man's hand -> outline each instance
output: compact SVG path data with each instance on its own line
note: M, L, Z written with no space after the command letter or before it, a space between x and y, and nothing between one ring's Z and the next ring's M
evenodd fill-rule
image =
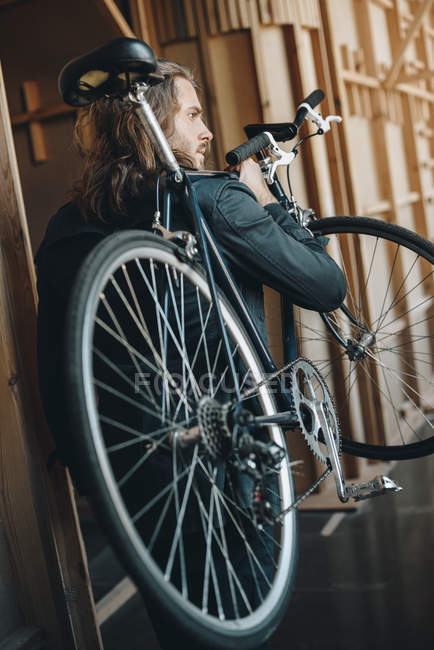
M248 186L252 190L261 206L271 203L277 203L277 200L268 188L259 166L252 158L250 158L240 163L242 164L230 168L230 171L239 171L239 180Z

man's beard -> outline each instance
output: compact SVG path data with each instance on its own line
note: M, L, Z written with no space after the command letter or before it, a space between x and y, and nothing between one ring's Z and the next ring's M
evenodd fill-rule
M209 152L209 145L205 144L198 147L196 151L191 151L188 141L184 138L181 138L172 145L172 150L178 162L182 166L200 170L205 168L205 161ZM197 158L199 153L203 153L202 162L198 162ZM170 145L170 138L169 143Z

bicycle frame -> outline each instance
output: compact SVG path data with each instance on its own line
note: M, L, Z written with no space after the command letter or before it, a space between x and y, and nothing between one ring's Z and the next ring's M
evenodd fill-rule
M203 263L209 280L218 284L236 312L252 341L266 373L271 375L275 374L279 381L280 389L277 394L282 410L287 411L293 411L293 404L289 392L285 389L280 373L269 352L266 344L263 340L258 330L246 303L226 263L195 196L194 182L204 176L198 172L185 171L187 182L183 189L183 196L187 209L192 217L195 234L200 244L203 253ZM163 209L163 224L166 229L170 230L172 204L171 193L180 194L179 185L168 182L164 188ZM295 428L299 425L295 413L293 417L288 417L288 428ZM223 324L219 323L221 337L225 337L225 330ZM220 176L223 172L207 173L207 175ZM236 383L236 376L232 376Z

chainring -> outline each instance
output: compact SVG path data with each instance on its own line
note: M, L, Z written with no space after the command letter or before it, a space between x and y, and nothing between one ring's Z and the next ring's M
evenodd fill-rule
M289 381L295 409L300 423L300 429L309 447L317 459L326 465L328 461L326 454L327 449L317 415L317 402L323 402L328 420L338 452L341 453L340 425L332 397L324 379L313 363L304 357L299 357L287 368L287 376Z

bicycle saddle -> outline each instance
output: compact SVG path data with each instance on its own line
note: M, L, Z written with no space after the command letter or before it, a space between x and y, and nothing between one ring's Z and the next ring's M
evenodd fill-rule
M58 83L59 90L63 99L67 104L78 107L86 106L104 95L121 95L126 93L133 82L140 81L153 85L162 81L163 77L154 73L157 66L156 57L151 47L141 40L129 38L118 38L103 46L98 48L67 63L60 72Z

